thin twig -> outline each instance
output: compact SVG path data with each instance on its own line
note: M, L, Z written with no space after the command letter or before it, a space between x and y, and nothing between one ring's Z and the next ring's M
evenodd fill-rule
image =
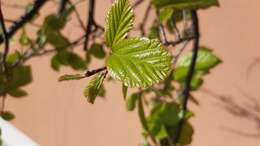
M58 11L58 15L61 15L64 11L66 8L66 6L68 2L68 0L60 0L59 8Z
M6 59L9 52L9 40L7 34L6 27L4 21L4 17L2 11L2 9L1 0L0 1L0 23L3 36L4 44L5 48L4 46L4 50L1 62L3 63L3 70L6 74L6 78L7 76L7 66Z
M74 11L76 15L76 17L79 23L81 28L85 31L86 31L86 28L82 19L81 18L79 13L77 9L76 10L76 6L74 10ZM73 5L73 4L70 0L67 2L71 5Z
M107 69L106 67L101 67L103 68L94 69L96 70L86 71L85 76L85 77L89 77L93 75L98 73Z
M88 46L89 36L92 30L91 31L92 27L92 26L94 22L94 16L95 12L94 14L95 8L95 0L89 0L88 15L87 26L85 36L84 47L82 48L86 51Z
M162 43L166 46L172 46L173 47L184 42L189 41L195 39L195 36L186 36L188 37L181 38L177 40L173 41L169 41L166 43Z
M158 21L159 25L159 29L162 34L163 38L163 42L162 43L167 45L168 44L168 40L166 34L165 29L163 25L160 21L159 19ZM158 19L160 15L160 11L158 9L157 12L156 10L157 17Z
M198 16L196 10L192 10L191 12L192 18L192 23L194 36L195 38L193 44L192 54L192 58L190 66L188 72L185 82L183 91L182 92L182 98L183 96L182 105L182 113L184 114L187 111L188 101L190 95L191 83L195 68L197 56L198 54L200 37L199 30L199 23ZM176 146L179 140L182 130L183 126L185 122L184 115L182 115L182 116L181 120L180 120L176 130L176 136L174 137L173 138L174 145Z
M151 9L152 4L150 3L152 2L149 2L148 7L146 9L142 22L140 25L140 29L143 37L144 36L146 35L145 30L145 26L147 22Z
M39 11L48 0L35 0L34 5L33 3L33 8L29 11L27 12L16 21L13 24L8 30L7 32L7 36L8 40L10 38L21 28L28 22L30 22L31 19L32 21L32 19ZM4 39L3 36L0 36L0 44L3 43Z
M44 50L38 49L36 52L35 50L31 48L24 52L22 56L13 64L8 67L8 69L12 69L24 63L32 58L39 56L48 55L46 54L52 53L58 50L54 49ZM71 43L69 47L74 47L78 45L84 38L84 36L81 36L81 37ZM0 74L2 74L5 72L0 72Z
M189 42L190 41L186 41L182 44L184 45L180 47L177 53L173 58L172 65L173 63L173 65L175 69L178 60L181 55L185 49Z
M138 0L133 4L133 8L135 8L139 6L140 4L144 2L144 0Z

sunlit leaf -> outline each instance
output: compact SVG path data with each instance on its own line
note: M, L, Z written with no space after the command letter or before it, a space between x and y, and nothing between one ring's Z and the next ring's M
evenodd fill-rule
M198 70L207 71L212 68L216 66L217 64L221 63L221 61L218 57L213 54L211 50L208 49L203 47L199 49L198 56L196 62L195 70ZM189 67L192 59L192 52L188 52L188 53L184 55L178 60L177 64L177 68L186 67L184 68Z
M111 9L109 11L106 19L107 27L106 25L105 35L106 43L108 47L112 47L120 41L122 41L127 35L127 34L132 27L133 27L134 16L132 8L131 8L128 0L116 0L113 5Z
M146 88L166 78L170 70L171 66L171 58L168 52L163 48L159 42L155 40L151 40L144 38L141 39L137 38L132 39L128 39L122 41L112 48L112 55L108 58L107 65L109 73L112 77L123 82L126 86L131 87L142 87Z

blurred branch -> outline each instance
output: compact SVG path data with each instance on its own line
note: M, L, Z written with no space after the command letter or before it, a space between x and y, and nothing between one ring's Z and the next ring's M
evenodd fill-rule
M68 0L60 0L59 9L58 10L58 14L61 15L64 11L66 8L66 6L68 2Z
M148 7L146 9L142 22L140 25L140 30L142 35L145 36L146 35L145 30L145 26L147 22L151 9L152 3L151 5L151 1L148 5Z
M93 0L89 0L88 15L87 25L85 34L85 38L84 45L83 49L86 51L88 46L89 38L92 33L97 31L99 29L103 31L104 31L104 28L96 23L94 19L95 11L95 2L97 1Z
M85 76L85 77L89 77L98 73L107 69L106 67L101 67L103 68L94 69L96 70L86 71Z
M4 21L4 17L2 11L2 7L1 0L0 1L0 22L2 34L4 43L4 50L1 62L3 66L3 72L5 72L6 73L6 77L7 79L7 66L6 59L9 52L9 41L7 33L6 28Z
M50 53L52 53L58 50L56 49L51 49L45 50L39 49L35 49L29 48L31 49L26 50L15 63L8 67L10 68L7 69L12 69L24 63L30 59L36 57L46 55ZM75 47L80 44L80 43L84 38L84 36L81 36L81 37L72 42L69 47L73 48L74 47ZM3 74L3 72L0 72L0 74Z
M197 56L198 54L200 37L199 28L199 23L198 16L196 10L192 10L191 12L192 18L192 23L193 31L195 39L194 39L192 51L192 58L190 66L188 72L185 82L183 91L182 92L182 108L183 114L181 120L180 120L176 130L176 136L174 137L173 138L174 145L176 146L179 140L182 130L182 128L185 122L184 115L187 111L188 101L190 95L191 83L195 68Z
M81 28L85 31L86 31L86 28L82 19L81 18L79 13L76 7L75 7L74 11L76 15L76 17L79 23ZM76 5L74 4L69 0L68 1L68 3L71 5Z
M133 4L133 8L136 8L137 7L145 1L143 0L138 0Z
M7 38L9 39L21 28L33 18L39 11L42 7L48 0L35 0L34 5L33 3L33 8L31 10L27 12L16 21L13 24L8 30L7 33ZM4 40L3 36L0 36L0 44L3 43Z
M260 64L260 58L255 58L253 62L248 66L246 74L246 78L249 79L250 76L254 67L259 64Z

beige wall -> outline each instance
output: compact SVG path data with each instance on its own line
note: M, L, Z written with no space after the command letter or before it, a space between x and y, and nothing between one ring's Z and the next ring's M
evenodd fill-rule
M256 146L260 146L260 76L260 64L256 64L251 70L247 79L248 66L253 63L256 58L260 58L260 52L258 47L260 30L260 0L220 0L221 7L199 12L201 22L202 44L211 47L221 57L224 63L217 67L206 79L204 90L196 95L200 102L200 107L190 104L196 115L192 121L195 128L194 140L191 146L246 146L244 145ZM106 100L98 99L94 106L87 103L82 94L83 88L89 80L76 81L61 83L57 83L57 78L62 74L72 72L68 69L64 69L59 73L50 70L49 61L50 57L43 57L41 58L33 59L29 62L33 67L33 74L34 80L32 84L26 87L30 94L28 97L21 99L13 99L9 98L7 102L7 109L12 111L16 114L16 118L12 123L42 145L47 146L135 146L141 141L140 130L140 126L135 112L131 113L126 112L121 93L121 87L119 83L109 83L105 85L108 91ZM98 0L99 12L97 13L99 22L104 22L105 11L110 4L109 0L106 1ZM71 26L69 31L72 37L78 34L79 29ZM13 17L20 14L14 14L11 10L5 9L6 12ZM213 96L205 90L213 91L221 96ZM90 66L94 68L103 64L100 60L96 65ZM81 13L85 14L84 6L81 6ZM48 5L44 12L52 6ZM138 17L143 16L138 13Z

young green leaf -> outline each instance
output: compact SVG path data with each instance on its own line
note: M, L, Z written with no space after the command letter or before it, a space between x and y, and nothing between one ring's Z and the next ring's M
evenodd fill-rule
M13 120L15 117L16 116L12 113L8 111L3 111L5 112L2 112L0 116L4 119L4 120L9 121Z
M20 97L27 96L28 95L26 91L23 90L18 88L18 89L13 90L9 91L8 92L9 95L13 97Z
M174 10L171 8L165 8L161 10L159 18L160 22L162 23L166 21L171 18L172 14L173 16Z
M12 71L9 82L7 84L8 90L13 90L19 87L26 85L32 81L32 77L31 68L30 66L19 66L15 68Z
M132 94L132 95L127 97L126 100L126 107L128 111L133 111L135 109L137 100L139 99L137 98L141 98L141 93L136 93Z
M93 104L96 98L99 93L100 90L106 74L104 73L100 73L94 77L88 84L84 91L84 95L87 99L88 102Z
M95 43L93 44L92 45L87 53L91 54L95 57L99 59L100 59L104 58L106 54L105 53L103 46L100 44Z
M128 0L116 0L113 5L111 9L109 11L106 19L107 27L106 25L105 36L107 46L113 48L113 46L123 39L127 36L127 34L133 26L134 16L132 8L131 8Z
M19 43L23 46L29 46L31 42L31 41L26 32L25 28L23 28L22 31L21 35L19 39Z
M176 9L196 9L203 8L203 9L207 8L211 6L219 6L219 4L218 0L152 0L153 4L158 8L169 7Z
M83 74L76 74L74 75L64 75L58 78L60 79L57 80L62 81L75 80L79 80L85 78L85 75Z
M107 65L109 73L113 78L122 81L126 86L131 87L142 87L146 88L166 78L170 70L171 66L171 58L168 52L163 48L159 42L155 40L150 40L145 38L139 39L141 38L130 39L124 40L117 44L112 50L112 55L108 58Z
M122 91L124 99L126 99L127 95L127 93L128 87L123 84L122 85Z
M198 53L198 57L196 61L195 71L196 70L198 70L207 71L212 68L216 66L217 64L221 63L221 60L216 56L212 53L212 51L207 48L200 48ZM190 52L184 55L178 60L177 64L177 68L186 67L184 68L189 67L189 66L191 62L192 54L192 52Z
M18 61L21 55L19 52L15 52L13 53L8 55L6 61L8 65L11 65Z

